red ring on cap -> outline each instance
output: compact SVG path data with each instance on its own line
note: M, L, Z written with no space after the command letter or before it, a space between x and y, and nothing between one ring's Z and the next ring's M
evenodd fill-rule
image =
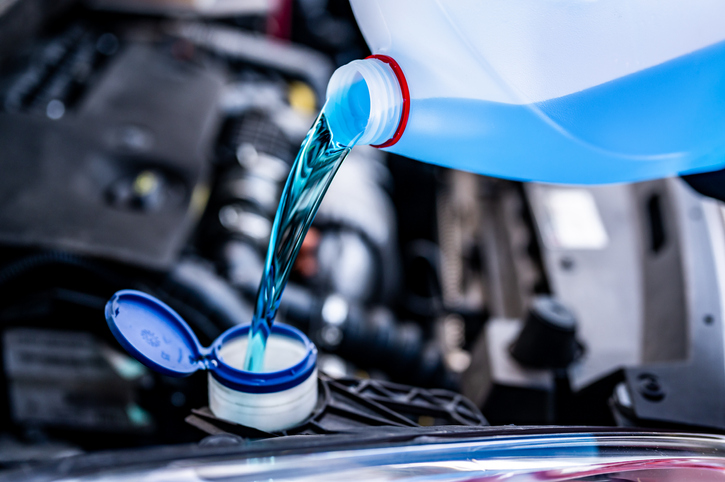
M373 58L381 61L389 65L392 69L399 83L401 90L403 102L401 118L398 126L393 137L384 143L372 146L378 148L385 148L394 145L401 137L406 127L408 120L410 108L410 97L408 85L404 74L398 63L392 58L386 55L372 55L366 58Z

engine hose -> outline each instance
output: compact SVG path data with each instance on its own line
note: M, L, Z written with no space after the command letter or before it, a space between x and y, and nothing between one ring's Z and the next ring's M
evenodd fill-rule
M111 283L121 286L128 283L128 280L116 274L74 254L62 252L49 251L32 255L10 263L0 268L0 287L26 274L38 269L54 265L68 266L85 270Z

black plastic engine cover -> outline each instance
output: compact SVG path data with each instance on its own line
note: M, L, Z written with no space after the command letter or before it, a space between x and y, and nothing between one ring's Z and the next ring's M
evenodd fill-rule
M0 242L17 246L30 246L77 252L158 269L168 268L176 258L205 203L206 182L210 156L220 119L218 101L224 82L222 69L197 64L188 58L176 58L168 45L132 43L122 48L88 88L78 103L57 120L24 112L0 114Z

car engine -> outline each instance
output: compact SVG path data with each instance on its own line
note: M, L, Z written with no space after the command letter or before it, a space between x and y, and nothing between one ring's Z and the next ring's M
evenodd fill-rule
M132 288L154 295L178 312L206 345L227 329L250 321L278 199L299 146L324 100L327 81L337 66L369 53L347 2L304 0L275 2L238 0L230 14L220 0L197 12L190 2L0 0L0 468L17 469L76 454L177 444L207 444L325 434L362 433L371 427L441 431L493 426L595 426L610 429L667 429L721 433L725 430L725 353L723 339L725 291L725 210L721 201L697 193L683 178L602 186L562 186L495 179L425 164L369 147L356 147L340 169L305 240L281 302L278 319L303 331L319 349L321 402L311 418L295 429L268 434L218 418L208 409L205 377L172 378L153 372L127 354L104 323L103 306L117 290Z

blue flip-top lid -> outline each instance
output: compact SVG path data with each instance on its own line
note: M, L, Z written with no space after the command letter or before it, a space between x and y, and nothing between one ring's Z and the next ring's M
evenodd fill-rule
M156 298L142 292L133 290L122 290L113 295L106 305L105 316L109 327L120 344L135 358L150 368L166 375L178 377L188 376L198 370L206 368L205 356L207 351L201 347L198 339L186 322L170 307Z
M301 332L295 328L275 323L271 330L273 334L294 340L304 346L305 356L294 365L277 371L267 372L249 372L231 366L225 362L221 352L223 345L235 339L248 336L250 325L235 326L220 335L209 348L203 348L187 323L169 306L152 296L136 290L123 290L116 293L106 304L105 313L108 325L117 340L132 356L148 367L163 374L178 377L188 376L198 370L210 370L216 380L231 389L251 393L269 393L282 391L299 385L311 376L316 370L317 350L313 343Z

